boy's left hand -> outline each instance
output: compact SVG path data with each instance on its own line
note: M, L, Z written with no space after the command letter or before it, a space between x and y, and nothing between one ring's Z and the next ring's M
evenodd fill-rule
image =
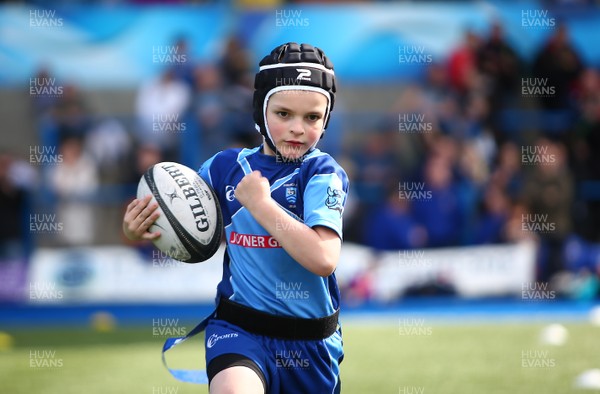
M254 205L258 203L263 202L271 198L270 185L268 179L261 175L260 171L254 171L251 173L246 175L238 184L235 189L235 196L240 203L248 209L252 211Z

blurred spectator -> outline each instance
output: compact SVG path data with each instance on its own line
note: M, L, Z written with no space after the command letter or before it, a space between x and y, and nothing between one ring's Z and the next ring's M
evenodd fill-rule
M60 242L71 246L92 244L94 237L94 230L95 222L93 206L91 199L96 191L99 182L95 163L83 148L83 144L80 138L74 137L68 137L61 143L59 151L63 162L50 170L50 186L58 198L57 218L63 225L63 230L60 234Z
M565 244L564 253L564 257L566 265L565 270L553 276L551 285L561 296L565 296L573 299L590 300L600 296L600 245L588 242L575 235L568 238Z
M169 67L157 78L147 82L140 87L136 100L136 113L139 123L137 138L137 143L151 143L161 147L167 159L176 160L180 133L187 131L186 124L184 117L191 104L191 89L183 82L175 78L173 67Z
M572 277L568 294L572 299L581 300L585 300L587 301L596 299L600 294L600 276L598 272L584 268L576 272Z
M438 111L436 106L441 102L453 95L449 81L449 76L446 69L443 64L436 62L431 62L426 67L426 72L425 81L423 87L425 97L427 102L434 108L430 108L436 112Z
M439 132L438 113L438 95L437 87L428 86L423 88L415 84L409 84L402 89L397 100L393 104L390 111L391 115L389 130L398 130L399 138L397 133L389 134L388 142L390 146L395 141L393 148L397 157L396 162L404 174L412 174L418 171L418 167L421 163L427 139ZM432 87L433 91L427 91L427 89Z
M515 200L510 207L509 215L503 233L503 238L510 243L516 243L526 241L539 243L539 236L533 231L529 231L524 225L524 218L530 215L530 210L526 203L522 200Z
M484 184L489 179L489 167L488 162L478 146L476 142L466 142L461 145L458 160L458 174L460 179L464 179L473 184L478 189L482 189Z
M132 163L126 167L130 170L125 182L135 185L136 189L140 179L150 167L164 160L160 147L147 143L137 146L132 157ZM131 197L131 198L135 198L135 192Z
M195 65L189 49L189 43L187 38L184 35L177 37L174 43L175 52L177 56L177 62L173 63L173 72L175 77L188 85L192 90L195 82L194 73Z
M358 306L373 299L376 285L375 272L377 265L377 256L374 256L373 259L369 260L364 268L359 271L351 278L349 282L345 284L341 290L341 294L345 302L352 306Z
M392 179L399 179L399 173L396 161L398 159L386 135L382 132L376 132L372 133L367 133L367 137L364 140L356 149L352 157L355 165L355 177L353 180L358 197L363 204L370 205L381 204L386 198L386 184Z
M129 134L120 121L115 118L108 118L102 120L90 130L86 136L85 143L85 148L93 158L98 167L100 179L103 183L115 183L124 181L124 168L126 164L128 156L132 154L132 142Z
M493 171L491 175L491 181L507 193L511 199L515 199L520 196L523 182L523 175L521 169L521 157L518 146L512 142L506 142L500 147L496 157L496 161L493 166Z
M459 140L470 140L475 142L476 148L487 163L491 162L492 158L495 154L496 146L495 140L489 130L486 120L490 111L489 105L482 94L472 94L466 101L464 113L464 130L462 136Z
M581 200L576 206L575 219L579 234L589 240L600 243L600 234L598 230L600 226L600 201L595 197L594 190L600 190L597 185L600 178L600 155L596 154L600 151L600 72L593 68L588 68L581 75L578 86L576 100L580 116L577 124L569 134L569 146L572 172L577 182L585 182L584 187L580 196Z
M445 97L438 102L435 115L439 124L439 129L444 135L457 136L464 134L464 126L462 116L462 108L456 95L450 95Z
M461 147L459 157L457 161L457 172L456 191L458 199L463 225L459 231L461 243L468 243L472 236L477 219L477 207L478 203L482 198L484 186L489 177L488 166L482 155L474 142L464 142Z
M458 160L459 154L459 142L455 139L449 136L433 133L435 134L426 134L427 138L426 141L427 157L438 158L448 163L453 172L454 167ZM422 167L426 160L426 159L421 162Z
M523 196L530 209L531 214L523 218L523 226L538 233L542 242L541 280L549 280L552 275L565 268L562 256L564 240L572 233L572 214L571 209L573 201L573 179L567 168L566 148L560 143L543 138L539 138L535 144L539 153L535 154L543 161L534 166L526 176L523 192Z
M460 238L460 229L463 224L456 187L453 177L451 162L439 156L430 156L424 165L422 181L423 189L430 192L429 198L415 199L412 203L416 220L426 229L428 236L427 246L434 247L450 246L459 244Z
M19 259L24 257L26 252L25 247L26 231L27 231L25 218L26 214L26 208L27 190L23 186L14 181L13 166L15 160L13 156L7 153L0 153L0 216L2 219L2 224L0 227L0 262L15 259Z
M225 100L227 104L227 114L229 129L231 130L232 142L235 146L246 147L258 146L262 141L262 137L254 128L248 126L254 124L252 113L252 107L253 89L247 85L243 84L236 84L225 88Z
M226 39L224 51L218 63L224 89L225 102L227 105L227 117L233 145L241 147L247 147L259 145L262 140L260 136L253 128L248 126L254 124L252 113L253 108L254 76L251 59L240 39L234 36L231 36Z
M30 90L29 94L32 99L33 106L36 117L40 117L51 114L55 108L58 101L58 95L49 93L60 92L59 87L55 84L56 79L52 77L48 68L42 65L38 70L33 79L35 83L30 82ZM34 90L32 94L32 86Z
M583 70L583 63L577 51L569 41L568 28L565 24L559 24L544 46L537 54L534 60L532 69L534 78L548 78L547 86L554 88L554 94L544 95L540 98L543 109L570 109L575 84L580 75Z
M498 132L499 125L496 122L499 118L494 116L507 107L515 105L515 100L518 96L520 82L522 75L522 66L521 61L518 56L509 43L505 39L503 25L498 21L492 24L488 38L481 46L478 53L478 66L481 73L485 76L487 85L486 92L486 98L490 108L489 117L497 137L502 137Z
M450 85L458 94L461 99L466 97L470 92L479 87L481 81L477 66L477 55L480 45L480 38L471 30L466 30L461 44L450 53L447 64L449 76Z
M85 135L90 125L90 112L86 104L80 89L74 84L68 84L63 87L62 92L58 99L54 108L53 119L56 124L57 130L57 138L59 141L65 138L73 137L81 137Z
M197 67L194 73L195 83L195 94L193 106L193 111L198 121L198 125L202 138L202 144L203 156L206 160L215 153L226 148L231 142L231 131L228 124L227 109L227 104L223 89L222 79L218 69L212 65L205 65L201 67Z
M377 250L395 250L421 248L426 245L427 234L424 228L416 223L412 216L410 209L410 202L408 198L399 195L398 188L395 184L391 187L387 198L384 203L373 208L369 215L366 218L363 228L363 236L362 243Z
M600 147L600 72L594 68L589 68L582 72L578 85L576 101L580 117L579 121L571 135L571 149L574 173L579 179L600 179L600 155L594 154Z
M567 272L572 273L584 273L584 275L591 273L595 273L598 279L600 279L600 244L586 241L578 236L574 235L574 236L569 237L565 244L564 252L564 256L566 264ZM571 293L578 286L570 286L567 292ZM572 275L568 278L571 279L568 284L572 285L573 279ZM559 279L561 277L557 275Z
M219 62L219 66L221 70L224 80L225 86L234 85L252 86L253 79L252 66L249 55L240 39L235 36L231 36L226 39L223 53Z
M484 161L487 168L489 168L497 153L498 148L497 139L495 139L492 130L487 126L483 127L485 123L485 118L490 111L489 107L481 95L475 95L472 107L467 107L467 119L472 122L477 129L477 132L472 139L476 149Z
M490 184L484 194L482 204L482 211L475 227L473 243L478 244L490 244L499 243L507 241L505 232L505 228L509 219L511 206L508 198L501 188L494 184Z

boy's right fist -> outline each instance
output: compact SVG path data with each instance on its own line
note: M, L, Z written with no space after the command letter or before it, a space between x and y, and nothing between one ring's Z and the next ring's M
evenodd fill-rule
M239 203L246 207L246 208L252 212L254 205L263 202L271 198L269 180L261 175L260 171L255 170L249 174L245 175L235 188L235 196Z

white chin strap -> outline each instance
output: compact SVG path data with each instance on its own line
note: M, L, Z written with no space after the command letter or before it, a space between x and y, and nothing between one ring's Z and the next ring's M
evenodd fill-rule
M275 143L271 135L268 125L266 112L269 99L273 94L282 91L298 90L303 91L311 91L320 93L324 95L327 99L327 109L324 117L323 128L320 133L323 133L329 117L331 104L331 98L330 93L323 89L318 87L298 85L287 85L285 86L278 86L268 91L267 95L265 97L263 105L263 118L266 132L268 137L275 147ZM315 148L319 140L317 140L308 150ZM255 128L260 132L260 128L258 124L255 124Z

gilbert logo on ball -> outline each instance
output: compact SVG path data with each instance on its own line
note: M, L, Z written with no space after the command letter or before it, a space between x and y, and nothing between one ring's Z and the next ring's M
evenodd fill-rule
M153 200L158 201L160 216L148 231L161 231L161 236L153 241L154 245L171 258L188 263L195 263L205 261L214 255L220 246L223 227L223 220L218 200L214 191L195 171L183 165L172 162L162 162L150 167L141 178L138 186L137 197L142 198L149 194L153 195Z

